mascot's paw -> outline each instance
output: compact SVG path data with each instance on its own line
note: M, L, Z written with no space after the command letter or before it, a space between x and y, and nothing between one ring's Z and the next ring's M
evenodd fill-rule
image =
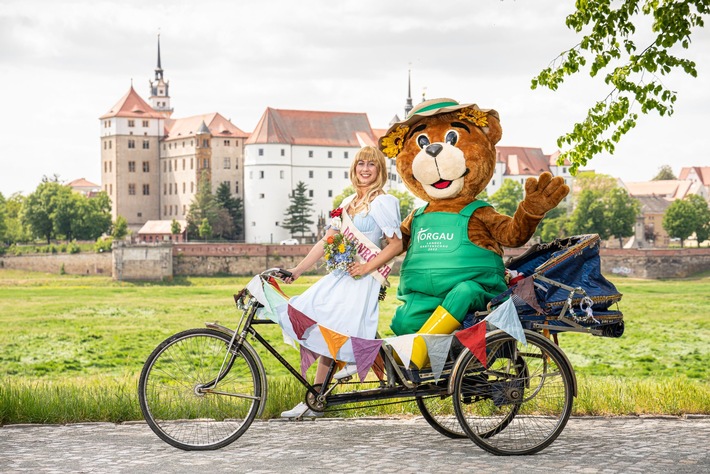
M538 179L534 178L528 178L525 184L525 192L524 207L527 212L534 215L543 215L558 205L570 191L569 187L564 182L563 177L552 177L551 173L547 172L543 172Z

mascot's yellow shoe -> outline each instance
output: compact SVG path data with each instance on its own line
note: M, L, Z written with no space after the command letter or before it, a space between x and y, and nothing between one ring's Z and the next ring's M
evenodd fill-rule
M445 309L439 305L429 318L416 334L449 334L459 327L460 323ZM415 337L412 348L411 363L416 365L420 369L428 365L429 361L426 344L423 338L419 337Z

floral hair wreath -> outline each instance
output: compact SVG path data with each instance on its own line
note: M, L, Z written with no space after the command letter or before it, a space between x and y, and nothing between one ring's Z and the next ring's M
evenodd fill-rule
M410 129L405 125L400 125L391 132L382 138L382 151L388 158L395 158L402 150L404 146L404 137ZM481 128L488 126L488 113L476 108L471 107L467 107L458 111L456 117L461 120L467 121Z

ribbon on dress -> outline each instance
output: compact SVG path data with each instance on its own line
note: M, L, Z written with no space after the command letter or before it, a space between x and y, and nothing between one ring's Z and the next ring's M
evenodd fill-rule
M359 262L368 262L376 257L382 250L371 241L355 226L347 212L347 207L356 195L352 195L342 201L341 206L344 211L341 215L342 223L340 231L345 237L355 242L356 246L356 257ZM368 274L375 278L383 287L389 287L390 283L387 279L392 270L392 265L394 258Z

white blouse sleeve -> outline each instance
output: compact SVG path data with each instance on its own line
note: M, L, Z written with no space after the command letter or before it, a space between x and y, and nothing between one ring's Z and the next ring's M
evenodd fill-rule
M401 240L402 236L400 228L401 220L399 202L397 198L391 195L385 194L377 197L370 205L370 214L373 218L378 226L382 229L384 235L388 237L395 235Z

